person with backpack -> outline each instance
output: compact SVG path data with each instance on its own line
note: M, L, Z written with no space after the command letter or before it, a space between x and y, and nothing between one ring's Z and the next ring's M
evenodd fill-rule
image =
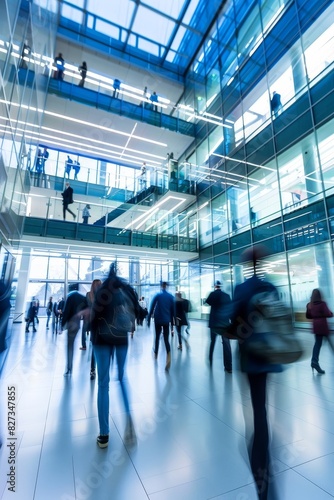
M254 308L252 300L255 295L267 292L272 293L278 297L277 289L270 283L259 278L256 273L258 265L260 259L269 254L265 247L258 245L246 250L242 255L241 262L251 262L255 273L244 282L236 286L232 303L231 320L232 328L238 332L239 343L240 369L247 374L250 389L250 393L253 412L254 426L253 442L250 454L250 464L257 490L259 500L266 500L268 495L268 488L271 481L269 466L269 435L266 406L267 373L283 371L281 365L269 363L259 356L251 352L249 345L254 339L253 333L255 318L258 313Z
M319 355L323 340L323 338L327 338L332 349L334 352L334 344L332 338L330 337L330 333L328 325L327 318L333 317L333 313L329 309L326 303L323 299L319 289L313 289L310 301L307 305L306 310L306 318L312 320L313 332L315 336L315 341L312 353L311 364L312 371L315 369L320 374L325 374L325 370L322 369L319 364Z
M133 428L129 410L129 403L126 385L124 379L124 369L128 348L128 333L132 331L136 319L139 313L138 299L131 286L124 280L116 275L116 265L112 263L108 277L97 290L91 310L91 336L98 373L98 389L97 402L99 426L99 434L96 442L101 449L107 447L109 442L109 396L110 366L115 353L118 367L118 378L123 397L123 401L127 417L128 438L133 437Z

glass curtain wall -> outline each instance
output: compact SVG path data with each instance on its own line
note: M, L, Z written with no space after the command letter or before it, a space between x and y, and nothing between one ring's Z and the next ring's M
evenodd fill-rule
M322 2L329 5L307 30L298 32L305 23L301 13L290 5L285 5L281 0L273 1L263 1L257 4L248 11L246 7L236 12L237 2L228 2L196 58L188 75L187 90L184 96L184 103L188 106L196 108L200 102L201 113L208 113L216 122L221 120L223 135L221 142L217 137L216 152L228 154L234 149L252 138L292 105L299 98L317 83L320 78L333 69L334 33L334 5L329 2ZM197 140L196 151L185 159L189 162L196 165L203 165L214 149L210 124L203 125L203 121L193 118L197 125ZM280 97L280 107L274 112L271 102L275 91ZM298 40L293 40L298 33Z
M0 93L0 127L2 183L2 197L1 201L2 211L1 217L10 219L12 228L10 236L20 238L22 221L27 201L26 197L27 187L29 180L24 169L25 162L31 153L30 149L31 137L27 122L33 125L41 122L43 114L36 110L44 110L46 95L46 88L44 74L44 62L36 61L32 66L30 55L36 51L43 54L52 53L56 34L56 12L57 2L53 2L54 9L43 11L34 4L29 2L28 11L23 13L20 8L21 2L13 0L0 2L0 29L3 45L0 54L0 66L2 83ZM29 70L34 69L33 78ZM15 50L17 57L11 57Z

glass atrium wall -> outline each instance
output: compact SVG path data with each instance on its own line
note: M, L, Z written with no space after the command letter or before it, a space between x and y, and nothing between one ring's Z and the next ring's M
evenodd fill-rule
M332 240L333 188L333 117L334 96L332 83L333 75L334 6L332 2L299 2L263 1L255 3L228 1L196 58L188 75L184 103L202 113L221 121L219 126L197 120L196 147L188 151L183 161L192 165L205 165L208 173L197 187L198 229L202 272L200 289L205 290L219 274L228 293L245 276L243 267L239 265L240 254L248 245L263 242L274 255L268 259L267 275L279 288L283 297L291 298L296 321L305 322L305 305L313 288L320 286L329 301L333 299L333 290L325 275L332 276L333 262ZM271 103L274 91L280 94L282 105L274 113ZM201 311L206 314L205 305Z
M46 87L42 77L44 69L44 61L35 61L32 69L31 56L35 51L44 54L53 52L54 43L56 35L56 12L57 2L48 2L55 8L49 10L47 14L42 16L37 6L29 2L29 9L25 16L20 16L20 1L11 0L1 2L0 11L0 27L1 37L0 66L2 83L0 93L1 166L1 203L2 211L1 218L6 220L3 225L3 233L15 239L21 235L23 218L26 210L27 194L29 187L29 180L24 169L25 160L29 155L31 136L25 132L26 123L41 124L46 95ZM34 81L29 81L30 69L34 70Z

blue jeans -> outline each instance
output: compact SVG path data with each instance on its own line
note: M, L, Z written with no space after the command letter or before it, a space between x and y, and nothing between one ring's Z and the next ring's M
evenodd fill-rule
M116 357L118 368L118 378L120 383L124 405L126 412L129 413L129 404L126 386L123 379L125 362L127 354L128 346L127 344L123 345L93 345L96 362L98 377L98 392L97 401L99 425L101 435L109 435L109 393L110 371L110 366L114 356L114 352L116 351Z

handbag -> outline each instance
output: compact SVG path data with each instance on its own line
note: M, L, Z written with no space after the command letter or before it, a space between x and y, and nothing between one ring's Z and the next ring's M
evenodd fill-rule
M290 308L276 298L272 292L263 292L254 295L250 302L250 307L251 313L249 314L251 326L251 330L249 336L245 339L243 347L244 351L268 364L286 364L294 362L301 358L303 352L303 348L301 343L294 332L292 321L292 317Z

